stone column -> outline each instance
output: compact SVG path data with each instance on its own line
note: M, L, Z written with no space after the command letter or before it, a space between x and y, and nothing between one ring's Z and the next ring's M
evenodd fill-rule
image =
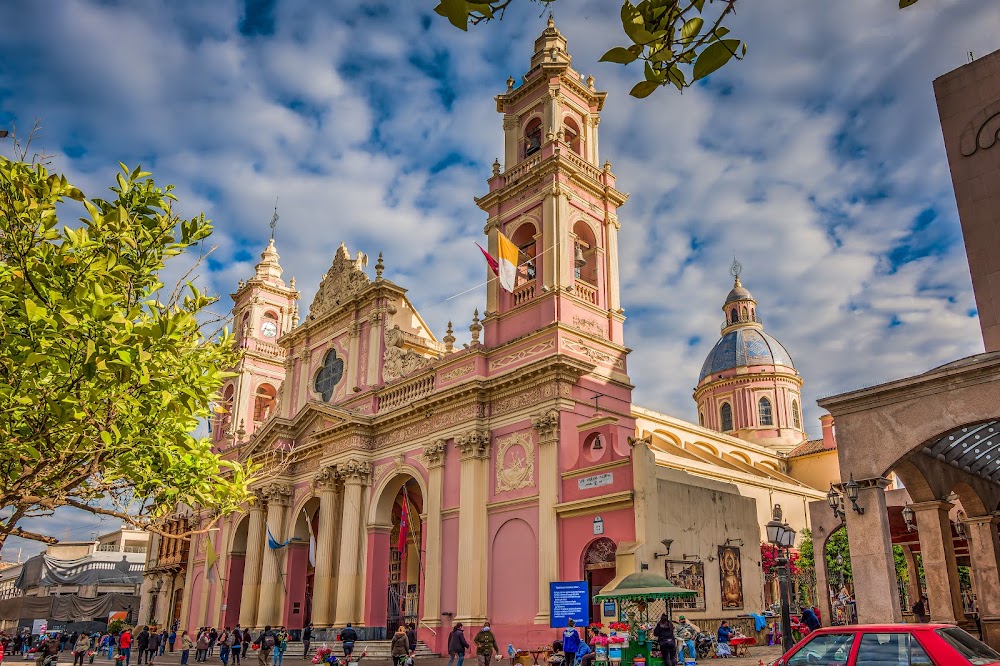
M310 393L311 373L309 369L311 358L311 351L308 346L309 343L307 339L305 343L306 347L300 352L299 384L296 399L297 405L304 405L309 401Z
M273 550L269 546L264 548L262 570L260 580L260 593L256 626L261 627L268 625L276 626L281 624L281 615L283 591L281 576L281 550ZM267 507L266 524L275 540L281 540L284 533L285 512L291 501L292 489L287 485L273 484L263 491L267 499Z
M961 594L949 512L954 505L946 501L933 500L909 505L915 514L931 618L933 622L957 624L965 620Z
M486 599L488 550L487 529L487 503L490 436L489 431L477 429L467 432L456 439L456 444L461 452L459 526L457 598L455 623L461 622L468 626L476 626L486 620Z
M829 592L830 586L830 573L827 567L825 550L829 537L825 535L820 536L814 530L813 534L814 542L814 552L819 554L814 559L816 582L815 586L817 599L817 605L821 612L821 622L823 626L831 626L832 618L832 609Z
M360 367L359 339L362 326L362 320L354 320L349 326L349 348L348 355L350 387L353 389L362 385L361 378L364 376Z
M920 581L919 572L914 554L912 550L909 546L902 546L903 553L907 568L909 604L911 606L916 603L922 594L922 590L920 586Z
M996 650L1000 650L1000 540L998 540L998 518L993 516L970 517L964 521L969 535L968 541L974 577L974 587L978 609L982 626L983 640Z
M902 620L887 510L884 489L889 484L886 478L860 480L858 504L866 512L861 516L848 505L846 518L852 567L860 623L898 623Z
M322 468L315 478L315 483L320 495L319 522L316 540L316 562L315 560L312 621L317 629L332 627L332 607L331 602L333 593L335 517L336 507L335 503L337 476L336 470L333 466Z
M352 460L338 466L338 473L345 483L341 537L340 558L335 625L342 627L349 622L358 625L362 624L359 609L359 599L362 588L362 572L361 548L363 517L362 513L364 488L370 481L371 469L367 461Z
M250 506L246 556L243 586L241 594L240 619L241 626L245 628L256 627L256 622L263 553L266 538L264 506L257 502Z
M437 627L441 626L441 605L440 598L442 566L442 524L441 507L442 503L445 441L440 439L426 445L423 453L428 471L428 494L425 505L426 519L426 530L424 536L426 541L424 583L424 612L422 621L426 626Z
M608 309L616 312L621 309L619 277L618 231L620 227L620 222L616 214L608 213L606 226L607 238L606 277L608 305Z
M558 573L558 521L555 507L559 500L559 487L560 481L558 463L559 415L556 409L533 416L532 425L538 433L538 596L537 604L538 612L534 619L534 623L548 626L550 617L550 604L549 583L559 580Z

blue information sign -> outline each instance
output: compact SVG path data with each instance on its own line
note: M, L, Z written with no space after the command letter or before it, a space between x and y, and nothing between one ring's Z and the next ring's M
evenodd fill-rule
M603 605L603 615L606 617L613 617L617 619L617 614L616 603L613 601L605 601Z
M588 585L586 581L570 581L566 582L550 582L550 628L559 628L568 626L568 620L573 618L578 626L587 626L589 622L590 601L588 597Z

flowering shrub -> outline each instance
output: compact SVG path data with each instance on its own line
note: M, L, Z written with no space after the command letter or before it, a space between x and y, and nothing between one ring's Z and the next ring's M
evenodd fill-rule
M607 646L609 642L609 636L602 634L597 634L593 639L593 643L597 646Z
M781 555L781 549L769 543L761 542L761 561L762 569L765 574L769 574L776 566L776 561ZM798 552L792 551L790 554L790 573L794 575L800 573L800 568L796 565L800 557Z
M622 644L625 642L625 638L622 636L611 636L608 640L609 644Z
M629 624L626 622L613 622L609 624L609 628L614 631L629 631Z
M598 622L594 622L589 625L591 628L596 629L601 629L605 626L602 623Z

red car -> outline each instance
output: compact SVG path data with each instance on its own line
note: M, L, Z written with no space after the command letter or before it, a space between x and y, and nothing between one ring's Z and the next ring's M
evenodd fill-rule
M773 663L773 666L979 666L1000 664L1000 654L955 626L942 624L886 624L882 625L851 625L822 628L809 634Z

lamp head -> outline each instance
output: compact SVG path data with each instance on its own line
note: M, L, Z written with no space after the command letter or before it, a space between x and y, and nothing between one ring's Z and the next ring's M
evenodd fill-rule
M670 551L673 541L673 539L666 538L661 540L661 544L664 546L666 553L664 554L669 555Z
M851 474L849 482L844 486L847 497L853 504L858 499L860 487L858 483L853 478L853 474Z
M831 483L829 491L826 496L828 504L835 512L839 508L839 504L840 498L839 494Z

